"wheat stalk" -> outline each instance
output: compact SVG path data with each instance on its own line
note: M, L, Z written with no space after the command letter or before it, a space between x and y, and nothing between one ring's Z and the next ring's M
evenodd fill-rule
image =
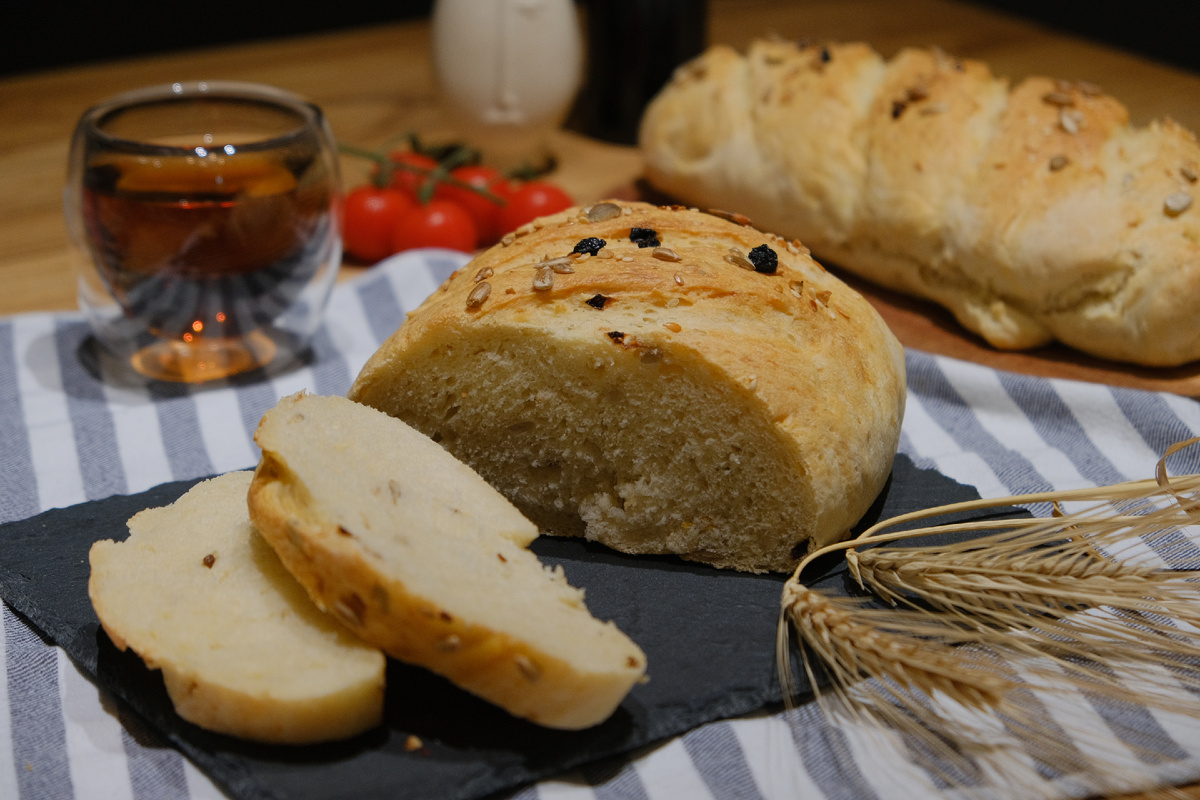
M896 517L871 527L856 539L822 548L805 558L784 586L778 643L779 671L787 699L794 695L788 629L800 635L804 668L827 714L896 731L919 742L928 755L920 764L950 782L981 753L992 753L987 737L960 721L962 709L988 717L1074 773L1096 792L1125 788L1133 773L1114 768L1100 755L1080 756L1073 742L1095 739L1086 728L1068 732L1048 722L1037 697L1070 691L1200 716L1200 571L1166 569L1122 558L1132 545L1167 546L1200 520L1200 474L1169 478L1164 465L1167 456L1200 440L1195 438L1171 447L1159 462L1155 479L1081 490L1051 492L954 504ZM800 573L817 557L844 549L850 572L859 585L893 606L895 610L867 609L861 601L830 597L803 585ZM1052 518L979 520L898 531L894 528L948 514L1035 503L1052 503ZM950 545L899 547L891 543L952 531L983 535ZM1092 502L1082 511L1064 513L1062 503ZM1131 686L1121 675L1137 669L1140 678ZM818 688L827 677L832 701ZM1140 751L1150 761L1158 754Z
M852 574L860 585L894 605L916 598L940 609L953 610L968 605L976 612L991 617L996 623L1022 627L1031 615L1063 614L1083 608L1104 606L1145 613L1166 614L1185 620L1200 620L1200 586L1193 582L1200 572L1167 570L1124 564L1080 552L1046 564L1031 560L1008 568L996 562L994 554L947 549L925 550L885 547L861 551L848 550L846 557Z
M1184 633L1180 626L1200 624L1200 586L1192 582L1195 573L1132 567L1091 557L1075 559L1076 571L1047 573L1031 569L1007 571L995 566L977 567L966 559L907 552L901 547L847 553L847 559L861 584L889 602L913 608L930 607L953 616L961 627L972 629L975 639L1048 659L1095 692L1124 694L1127 690L1106 673L1105 663L1200 663L1200 641ZM1140 688L1144 705L1175 705L1173 694L1160 686ZM1178 681L1200 688L1200 675L1179 674ZM1102 646L1105 664L1092 661ZM1077 613L1087 609L1101 609L1101 613Z
M916 687L928 693L939 692L966 706L996 705L1012 684L992 672L968 664L943 644L932 644L915 637L893 634L875 625L864 624L855 614L862 611L812 589L798 586L788 598L788 610L800 634L818 656L825 667L833 671L839 684L848 684L866 677L887 677L906 689Z
M830 692L817 694L818 704L835 724L866 730L888 731L899 737L902 751L926 754L917 765L944 784L953 785L991 763L985 771L1003 775L1009 796L1036 796L1040 789L1035 770L1023 778L1013 775L1015 753L1026 747L1047 765L1070 774L1092 770L1094 780L1103 772L1072 744L1087 733L1073 729L1070 736L1053 735L1033 691L1047 689L1046 670L1018 675L1011 664L1012 653L1003 657L964 627L955 631L919 612L864 609L854 598L832 597L811 589L801 589L791 596L790 618L808 646L802 652L804 666L813 687L828 677ZM1116 786L1120 777L1107 774L1101 786ZM972 788L959 786L964 796L975 796Z

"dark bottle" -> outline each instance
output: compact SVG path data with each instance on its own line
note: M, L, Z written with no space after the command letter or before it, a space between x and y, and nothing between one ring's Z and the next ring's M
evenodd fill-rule
M584 84L567 122L567 127L591 137L619 144L635 144L640 120L645 106L670 78L676 67L702 52L707 44L707 0L580 0L586 15L587 70Z

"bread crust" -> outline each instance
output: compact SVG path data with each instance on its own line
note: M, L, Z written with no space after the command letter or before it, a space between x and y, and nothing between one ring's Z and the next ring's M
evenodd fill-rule
M543 219L474 259L421 305L365 365L348 396L406 420L466 460L509 495L527 515L558 533L580 533L629 552L674 553L716 565L757 571L790 569L808 549L843 537L877 495L889 475L905 406L903 351L872 306L814 261L803 247L714 214L610 200L601 205L617 209L614 216L570 210ZM794 477L792 509L787 518L771 519L773 540L759 553L739 552L733 532L710 518L711 536L701 537L697 520L683 519L673 530L599 533L593 524L565 531L561 521L581 510L528 502L504 480L511 468L472 457L479 432L453 442L446 423L419 410L415 399L432 394L450 351L525 360L506 382L478 387L482 399L493 393L561 394L555 375L533 377L540 354L595 367L587 381L615 397L651 372L665 385L681 373L735 409L741 425L761 432L760 446L773 452L772 470ZM553 275L552 289L533 288L539 261L569 255L579 241L594 237L607 242L597 255L571 261L571 273ZM671 418L687 429L687 409L661 407L622 415L613 425L651 430L655 419ZM730 248L746 253L764 245L778 256L778 271L768 275L735 265ZM637 245L630 237L634 228L653 230L668 253ZM497 430L481 436L496 441L526 423L496 419ZM539 458L512 439L512 464L530 463ZM694 479L673 498L680 506L705 488ZM564 434L561 429L547 430L544 436L530 435L531 449ZM486 301L474 307L468 300L484 282L491 288ZM690 439L721 438L724 431L687 430ZM603 440L576 442L600 453L617 445ZM655 476L618 475L614 484L629 486ZM755 488L732 487L749 506L756 502ZM638 402L654 406L644 392Z
M306 744L348 738L376 726L382 721L385 661L383 654L363 643L316 609L251 526L245 503L251 473L235 471L199 484L169 507L144 510L129 520L130 538L122 542L98 541L90 550L89 596L104 629L119 650L133 649L150 669L161 670L166 690L178 714L193 724L220 733L272 744Z
M247 496L251 519L315 602L362 638L400 660L425 667L515 715L549 727L581 730L609 717L646 670L645 656L611 624L592 619L560 573L546 573L526 548L538 531L489 487L422 436L393 419L364 428L362 420L383 415L341 398L319 398L301 394L285 398L265 416L255 437L264 451ZM573 604L566 614L581 647L566 656L540 645L516 611L503 613L501 623L469 597L497 586L521 569L527 582L552 584L543 616L547 630L563 633L561 604ZM387 507L391 485L396 493L429 492L436 510L428 516L418 507L392 513ZM294 437L317 436L305 418L317 419L328 435L318 446L328 463L315 464L295 447ZM441 557L431 557L439 538L485 547L483 573L465 564L473 554L443 546ZM451 583L440 590L423 590L415 572L451 572ZM514 602L497 590L481 601L501 610ZM420 472L434 464L441 468L437 485L423 484ZM375 448L390 446L401 449L375 458ZM426 546L396 549L405 540L426 542ZM395 553L412 557L414 564L405 564ZM456 525L464 526L464 537L455 537Z
M879 284L936 301L998 349L1025 349L1057 340L1102 358L1158 366L1175 366L1200 358L1200 327L1191 322L1200 296L1200 223L1191 204L1200 163L1200 147L1192 134L1169 120L1134 129L1122 104L1090 85L1032 77L1011 88L982 62L952 58L939 50L904 49L887 62L863 43L802 46L787 41L754 42L745 56L719 45L684 67L646 110L640 134L649 183L686 203L735 206L765 229L800 238L820 257Z

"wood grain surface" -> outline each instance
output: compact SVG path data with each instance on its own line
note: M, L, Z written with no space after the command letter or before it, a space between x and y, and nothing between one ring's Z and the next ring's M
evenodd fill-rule
M323 107L340 141L373 148L410 129L432 139L454 136L438 104L429 50L429 25L421 21L327 34L176 53L19 76L0 81L0 269L7 290L0 294L0 313L76 307L61 202L69 142L75 121L84 109L116 93L143 86L183 80L230 79L268 83L305 95ZM1127 103L1136 123L1167 115L1194 130L1200 130L1200 76L1061 34L977 6L943 0L823 0L710 0L709 40L744 47L753 37L774 34L792 38L866 40L887 56L907 45L937 45L957 55L988 60L995 73L1016 80L1033 73L1093 81ZM562 168L555 178L585 203L633 180L641 170L637 152L563 133L558 149ZM366 168L361 159L345 158L342 163L347 186L362 179Z
M76 119L85 108L116 93L146 85L201 79L247 80L276 85L308 97L323 107L339 141L373 149L410 130L432 142L458 138L439 105L431 61L429 24L422 20L348 31L168 54L18 76L0 82L0 269L6 291L0 294L0 314L76 308L75 290L61 200L70 138ZM1127 104L1136 125L1168 115L1193 130L1200 130L1200 76L1060 33L974 5L944 0L793 0L710 0L709 40L743 48L754 37L769 35L817 40L866 40L886 56L905 46L937 45L954 54L989 61L995 73L1015 81L1033 73L1092 81ZM865 288L905 344L1012 370L1200 395L1200 364L1173 370L1144 370L1085 359L1059 347L1026 353L998 353L963 331L935 307ZM631 187L642 170L637 151L562 132L554 143L561 167L553 177L581 202L589 202ZM343 156L343 181L350 187L366 178L367 162ZM343 276L356 274L363 266L347 262Z
M76 308L61 201L69 143L74 123L84 109L108 96L138 87L175 81L231 79L268 83L302 94L323 107L339 140L370 149L410 129L433 141L456 137L439 106L430 57L428 23L417 21L342 32L177 53L18 76L0 81L0 277L0 314ZM1136 125L1168 115L1192 130L1200 130L1200 76L1083 40L1072 38L972 4L939 0L710 0L709 39L742 48L753 38L769 34L816 40L866 40L886 56L905 46L936 45L956 55L986 60L995 73L1015 81L1033 73L1096 83L1128 105ZM931 306L863 287L907 344L1012 370L1200 394L1199 368L1164 371L1138 370L1094 362L1055 348L1023 354L997 353L961 331L946 315ZM642 169L637 152L562 132L554 143L561 166L554 178L582 203L631 189ZM367 166L361 159L343 158L344 181L349 187L363 180ZM1200 786L1190 786L1175 795L1200 800ZM347 264L345 275L362 270L361 265ZM1135 6L1114 13L1137 13Z

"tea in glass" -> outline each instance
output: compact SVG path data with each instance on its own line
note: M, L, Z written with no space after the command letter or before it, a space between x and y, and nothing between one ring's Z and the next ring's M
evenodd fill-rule
M66 207L74 241L87 258L80 259L80 301L101 344L146 377L197 383L295 359L316 330L341 258L339 219L340 187L335 146L321 110L293 95L253 84L201 83L164 86L123 95L88 111L78 124L72 148Z

